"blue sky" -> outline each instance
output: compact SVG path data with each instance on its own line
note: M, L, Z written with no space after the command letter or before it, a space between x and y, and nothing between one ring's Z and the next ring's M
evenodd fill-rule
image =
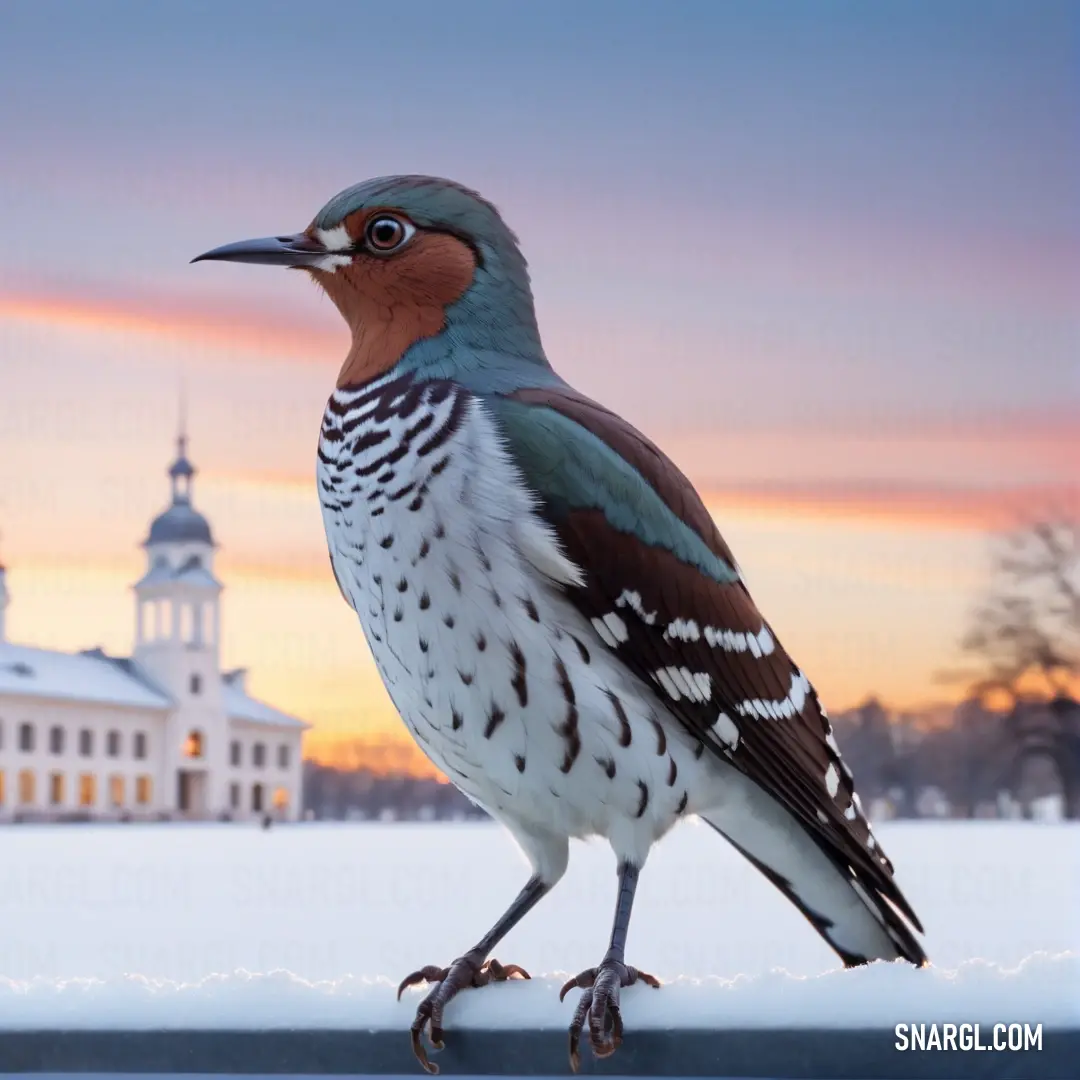
M2 173L0 286L32 291L206 297L224 290L257 303L269 293L296 311L312 311L315 299L267 277L191 275L186 258L221 239L302 226L329 195L361 176L412 170L453 175L492 195L521 233L536 271L538 299L558 313L619 325L628 309L654 303L688 331L679 352L693 374L707 376L710 361L692 354L715 322L719 346L772 352L787 344L792 398L773 405L794 418L808 393L817 409L960 409L1038 404L1080 391L1070 354L1077 342L1075 313L1065 294L1076 285L1080 233L1077 6L1057 3L813 4L412 3L404 12L385 4L16 2L0 15L0 129L10 165ZM679 413L673 396L664 421Z

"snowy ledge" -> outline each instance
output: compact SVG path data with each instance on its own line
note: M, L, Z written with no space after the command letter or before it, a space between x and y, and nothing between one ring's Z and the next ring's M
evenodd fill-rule
M658 992L640 985L623 993L623 1013L628 1036L618 1056L598 1067L585 1054L584 1069L616 1075L875 1077L1075 1077L1080 1054L1080 953L1037 954L1011 969L976 959L953 970L882 964L803 979L780 971L753 977L674 980ZM311 983L283 970L260 975L241 971L186 984L131 975L122 978L16 981L0 978L0 1072L133 1071L172 1073L420 1074L408 1048L407 1030L421 993L411 992L398 1004L390 979L353 978ZM566 1031L576 993L560 1005L557 992L565 977L552 975L464 994L446 1010L447 1048L437 1059L444 1073L558 1075L566 1074ZM1042 1049L1016 1052L897 1051L893 1027L898 1024L980 1024L986 1043L994 1023L1042 1025Z

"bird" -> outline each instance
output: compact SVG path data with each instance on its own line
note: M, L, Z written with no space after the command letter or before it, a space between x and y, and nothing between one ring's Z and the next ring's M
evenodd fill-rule
M444 1048L443 1010L460 991L529 974L491 956L498 944L563 878L572 838L606 838L617 859L616 899L608 950L562 988L559 999L581 988L567 1036L571 1067L578 1071L583 1032L595 1057L608 1057L623 1043L620 991L639 982L658 989L659 980L627 963L626 942L637 884L652 847L684 817L701 818L779 889L848 967L879 960L925 965L923 929L868 821L818 693L755 605L735 557L692 483L655 444L622 417L573 388L552 366L541 342L527 263L517 238L491 201L456 181L421 175L394 175L365 180L332 197L302 232L225 244L192 259L264 264L302 270L331 298L352 336L324 412L316 453L316 480L333 575L344 599L357 615L389 697L420 748L462 792L509 830L532 867L527 883L491 929L447 966L428 965L406 976L397 990L427 985L409 1032L415 1057L430 1074L439 1071L424 1047Z

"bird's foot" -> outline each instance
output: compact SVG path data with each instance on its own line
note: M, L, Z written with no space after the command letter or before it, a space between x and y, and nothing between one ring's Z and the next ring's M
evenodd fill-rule
M439 1068L429 1060L421 1040L426 1027L433 1049L443 1050L443 1009L462 989L482 987L491 982L507 981L513 977L529 979L529 974L517 964L503 965L495 959L484 961L483 957L470 953L453 961L449 967L441 968L430 965L412 973L402 980L397 993L398 1001L406 988L422 983L434 984L420 1003L410 1030L413 1051L423 1068L430 1074L438 1074Z
M588 969L566 983L560 991L560 1002L573 987L582 988L584 992L578 1002L569 1030L569 1050L572 1069L576 1073L580 1066L579 1041L586 1019L588 1020L590 1043L595 1057L602 1058L612 1055L622 1042L623 1028L620 1007L620 989L641 981L654 988L659 988L661 984L654 976L609 957L598 967Z

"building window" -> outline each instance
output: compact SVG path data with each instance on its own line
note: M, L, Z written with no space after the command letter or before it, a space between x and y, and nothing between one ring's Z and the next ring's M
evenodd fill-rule
M241 802L241 787L239 783L234 782L230 784L230 807L234 810L239 810Z
M52 772L49 778L49 801L52 806L58 806L64 804L64 798L65 778L63 773L59 772Z
M202 733L198 729L194 729L189 732L184 748L185 756L189 758L199 758L203 757L204 751L204 742Z
M119 731L114 730L107 732L106 747L107 756L115 758L120 756L121 750L121 736Z
M290 758L289 748L288 744L281 744L278 748L277 758L279 768L284 769L289 768Z
M23 722L19 727L19 750L25 752L33 752L35 742L33 725Z
M257 742L252 746L252 758L254 766L261 768L265 766L266 753L266 749L264 744Z
M59 726L54 726L49 729L49 748L51 754L58 755L63 754L65 741L65 729Z
M114 808L122 807L124 803L125 793L125 781L123 775L114 775L110 777L109 784L110 803Z
M96 778L94 774L88 773L82 773L79 778L79 803L81 807L93 807L96 803Z
M186 604L180 605L180 639L186 643L191 643L194 637L193 630L193 620L191 607Z
M202 687L202 682L200 674L191 674L189 682L190 693L193 695L197 695L201 693Z
M93 755L93 732L89 729L81 729L79 733L79 752L81 756L88 757Z
M285 787L277 787L274 792L273 799L274 810L283 811L287 809L289 801L288 792Z
M261 812L263 809L263 786L260 782L253 785L251 795L251 809L255 812Z
M230 744L230 762L232 766L239 767L242 763L242 746L239 740L233 740Z
M136 778L136 802L141 806L145 806L150 804L152 800L152 787L151 778L145 775L141 775Z
M19 801L21 805L26 806L34 804L36 796L36 790L35 775L32 770L25 769L20 771L18 778L18 787Z
M136 759L142 760L146 758L147 754L147 735L143 732L136 732L134 736L134 743L133 752Z

